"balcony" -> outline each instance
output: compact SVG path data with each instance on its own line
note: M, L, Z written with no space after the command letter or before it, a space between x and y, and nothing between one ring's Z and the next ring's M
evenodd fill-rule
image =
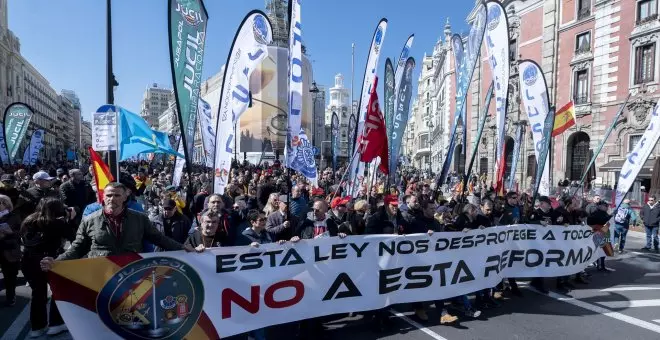
M643 18L638 18L636 22L636 25L643 25L643 24L651 22L658 19L658 15L657 13L645 17Z
M582 20L590 16L591 14L591 9L589 8L583 8L578 10L578 20Z
M575 51L575 55L587 53L591 52L591 48L590 44L584 44L582 45L577 47Z
M577 105L584 105L589 104L589 99L587 95L581 95L579 96L575 96L574 99L574 104Z

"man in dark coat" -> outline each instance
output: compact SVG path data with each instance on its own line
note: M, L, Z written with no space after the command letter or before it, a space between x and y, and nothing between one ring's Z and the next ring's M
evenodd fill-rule
M641 249L649 251L654 248L656 252L660 252L659 249L660 246L659 241L659 235L658 237L660 222L660 204L658 204L655 196L649 197L647 205L644 206L642 210L642 219L645 227L646 235L646 245Z
M395 234L404 233L406 222L398 208L398 200L396 195L389 195L384 197L384 206L378 208L375 213L368 218L365 230L365 234Z
M74 221L77 225L82 220L82 213L87 205L96 202L96 196L89 182L85 182L82 172L78 169L73 169L69 171L70 180L69 180L60 185L60 195L61 199L66 206L75 208L76 210L78 218Z
M163 231L164 235L182 244L188 239L188 231L190 230L191 224L190 220L184 215L178 212L177 209L176 202L171 199L165 199L162 204L163 212Z

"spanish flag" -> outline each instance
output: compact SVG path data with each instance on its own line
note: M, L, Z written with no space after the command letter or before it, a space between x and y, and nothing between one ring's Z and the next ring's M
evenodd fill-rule
M557 111L555 115L555 119L552 134L552 138L559 135L571 127L575 125L576 121L574 107L573 102L571 101L563 107Z
M103 190L107 184L114 181L114 178L111 173L107 164L104 163L101 158L93 148L89 146L89 151L93 168L93 173L97 189L98 200L100 204L103 200Z

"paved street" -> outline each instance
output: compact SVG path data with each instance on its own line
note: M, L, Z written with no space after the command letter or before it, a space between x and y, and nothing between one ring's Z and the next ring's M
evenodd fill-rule
M460 322L452 326L441 326L433 308L428 308L430 320L423 324L417 320L407 306L397 306L391 310L392 329L382 332L372 331L369 324L364 322L361 315L330 320L325 326L329 331L331 338L344 340L359 339L509 339L655 339L660 338L660 255L653 253L643 253L638 251L643 245L642 234L628 235L629 252L608 260L608 266L616 272L606 273L593 272L592 283L573 291L568 296L551 292L547 297L527 287L523 289L524 297L503 300L500 308L484 312L479 319L474 320L461 317ZM19 297L16 307L0 309L0 340L25 339L29 330L29 287L21 286L18 291ZM283 330L272 330L271 339L288 339L292 333ZM72 338L67 334L48 338L60 340ZM547 285L551 289L554 283L549 278ZM0 295L0 300L4 300L4 290Z

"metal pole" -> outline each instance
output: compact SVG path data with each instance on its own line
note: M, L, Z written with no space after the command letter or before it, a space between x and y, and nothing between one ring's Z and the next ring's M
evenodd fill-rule
M111 7L111 0L106 0L106 42L107 56L106 54L107 64L106 83L107 89L107 104L114 105L114 92L115 80L113 72L112 51L112 30ZM117 155L118 147L116 151L107 151L107 164L109 165L111 172L115 178L115 181L119 181L120 176L119 159ZM116 127L119 128L119 120L118 113L116 113ZM117 140L117 145L120 143Z

